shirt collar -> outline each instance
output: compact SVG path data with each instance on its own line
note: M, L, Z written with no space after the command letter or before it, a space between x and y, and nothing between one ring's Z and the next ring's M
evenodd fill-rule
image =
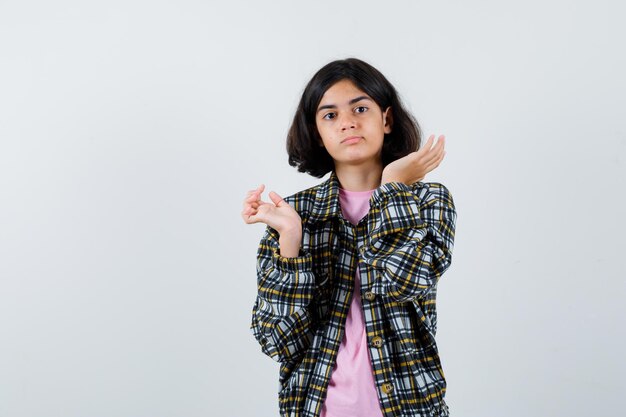
M319 185L315 198L312 213L309 220L310 222L325 221L332 217L338 217L340 213L339 192L339 183L338 178L334 170L332 170L329 179Z

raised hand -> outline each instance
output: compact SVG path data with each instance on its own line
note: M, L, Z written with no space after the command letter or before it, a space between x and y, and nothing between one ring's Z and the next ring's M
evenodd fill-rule
M249 191L244 200L241 215L245 223L250 224L261 222L266 224L278 231L281 234L294 230L299 230L301 227L301 219L298 213L274 191L270 191L269 196L273 203L265 202L261 200L261 195L265 187L262 183L257 189Z
M390 163L383 170L381 183L396 181L402 182L408 185L422 180L427 173L438 167L445 155L444 147L445 143L445 136L440 134L438 142L433 146L433 141L436 135L431 135L426 143L420 149Z

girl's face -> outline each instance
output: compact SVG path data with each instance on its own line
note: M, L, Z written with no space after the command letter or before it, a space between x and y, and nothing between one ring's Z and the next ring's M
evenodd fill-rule
M318 106L315 119L317 128L324 146L335 162L335 168L342 164L353 165L359 165L371 163L380 164L384 135L391 132L391 108L389 107L383 112L373 99L357 87L349 80L345 79L333 84L324 94Z

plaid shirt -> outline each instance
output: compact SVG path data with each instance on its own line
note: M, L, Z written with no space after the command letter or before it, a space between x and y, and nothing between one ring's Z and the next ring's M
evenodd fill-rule
M356 226L343 217L339 203L339 182L333 170L329 179L318 185L284 198L301 215L303 236L298 257L287 258L280 255L278 231L267 226L257 252L257 271L258 293L253 309L250 329L265 354L280 363L278 396L281 417L316 417L320 415L326 392L341 341L355 283L356 267L361 272L360 288L369 352L381 410L385 416L450 416L445 400L446 383L435 340L437 324L436 293L438 280L451 264L456 218L456 212L451 194L443 184L418 182L409 185L399 182L386 183L375 190L370 198L370 211Z

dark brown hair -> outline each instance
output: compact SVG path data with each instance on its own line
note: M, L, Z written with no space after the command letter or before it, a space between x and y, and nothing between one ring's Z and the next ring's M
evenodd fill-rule
M287 136L287 149L290 165L296 167L299 172L305 172L319 179L334 169L334 161L324 147L320 146L321 138L317 129L315 117L318 105L326 91L337 82L347 79L351 81L374 100L383 111L391 105L392 123L392 132L385 135L381 154L383 167L391 162L419 149L421 142L421 130L417 121L404 107L395 88L377 69L363 61L355 58L332 61L319 69L305 87Z

